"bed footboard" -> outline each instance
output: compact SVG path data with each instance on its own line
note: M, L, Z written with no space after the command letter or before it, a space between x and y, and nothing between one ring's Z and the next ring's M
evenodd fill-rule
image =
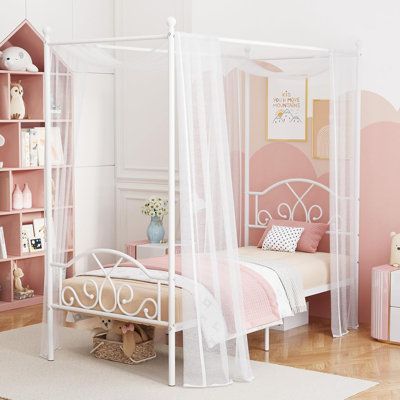
M168 279L160 279L134 258L124 253L111 249L94 249L77 255L66 264L52 262L51 268L61 269L62 273L58 274L59 278L56 301L50 306L54 309L58 309L67 311L117 319L153 325L168 326L168 319L162 317L161 294L162 285L168 285ZM135 280L155 284L157 294L153 297L146 297L139 300L139 304L132 310L132 306L128 311L128 306L138 302L138 294L133 286L126 283L115 283L114 277L118 268L127 262L140 269L142 277L135 278ZM84 276L82 287L79 292L71 285L63 285L63 277L67 269L72 267L75 263L84 258L91 258L99 268L99 275L95 276L102 278L100 282L91 276ZM117 261L111 266L103 264L100 260L103 255L111 255L117 257ZM108 301L103 300L105 291L107 291Z

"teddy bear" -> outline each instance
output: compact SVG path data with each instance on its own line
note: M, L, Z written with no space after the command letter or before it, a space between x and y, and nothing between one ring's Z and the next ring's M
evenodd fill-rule
M137 325L131 323L127 323L122 321L103 318L100 322L101 328L99 329L103 332L106 332L106 339L112 341L122 342L122 349L126 357L131 358L136 349L136 344L150 340L144 330ZM100 333L96 329L96 334Z
M391 248L390 263L392 266L399 267L400 265L400 233L391 232Z
M38 72L38 68L33 64L32 59L28 52L24 49L20 47L12 46L0 52L0 68L6 70L15 71L19 71Z

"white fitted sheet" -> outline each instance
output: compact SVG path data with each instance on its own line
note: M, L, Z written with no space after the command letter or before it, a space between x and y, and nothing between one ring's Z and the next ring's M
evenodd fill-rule
M249 257L253 256L262 257L263 261L271 261L271 263L283 263L292 267L298 271L302 278L303 284L303 288L305 291L325 285L330 284L330 253L319 252L313 253L297 252L291 253L287 252L269 251L262 250L262 249L255 246L247 246L239 249L239 256ZM264 268L266 267L259 266L259 268Z

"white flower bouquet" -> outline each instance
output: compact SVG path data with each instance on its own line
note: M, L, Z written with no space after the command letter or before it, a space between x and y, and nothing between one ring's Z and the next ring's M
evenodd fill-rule
M152 217L158 217L162 220L164 216L168 215L168 200L159 197L153 196L151 196L144 205L141 210L143 214Z

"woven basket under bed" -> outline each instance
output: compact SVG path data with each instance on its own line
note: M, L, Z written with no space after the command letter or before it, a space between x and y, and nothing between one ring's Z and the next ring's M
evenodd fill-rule
M156 357L156 353L154 349L154 327L141 325L141 326L145 331L150 339L147 341L136 344L136 348L134 354L129 358L125 355L122 349L122 342L106 340L104 337L99 336L97 337L93 337L93 348L91 352L96 358L132 365L144 362L152 359Z

